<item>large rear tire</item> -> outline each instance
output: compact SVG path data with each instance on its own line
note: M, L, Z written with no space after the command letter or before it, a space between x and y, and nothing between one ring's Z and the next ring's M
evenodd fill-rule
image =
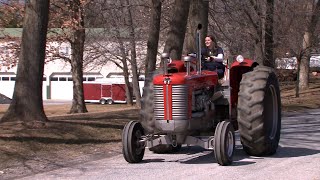
M140 142L141 138L144 134L143 128L142 127L140 123L135 121L130 121L130 122L126 124L123 130L122 137L122 148L123 146L122 152L124 157L127 162L132 163L137 163L142 161L144 155L145 149L145 145Z
M238 119L241 141L244 150L247 154L255 156L265 156L274 154L277 150L280 138L281 120L281 105L279 85L276 74L274 72L270 67L259 66L251 72L244 74L241 81L237 108L238 110Z
M235 147L235 138L234 131L233 127L231 123L226 121L221 121L223 122L219 122L217 126L216 126L214 138L214 154L217 161L220 165L224 166L232 164L233 160L233 155Z

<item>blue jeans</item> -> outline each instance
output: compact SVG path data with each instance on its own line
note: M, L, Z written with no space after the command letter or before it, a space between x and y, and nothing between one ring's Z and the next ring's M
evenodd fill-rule
M204 62L202 65L202 70L216 71L218 75L219 79L222 78L223 78L225 69L225 67L222 63L214 62Z

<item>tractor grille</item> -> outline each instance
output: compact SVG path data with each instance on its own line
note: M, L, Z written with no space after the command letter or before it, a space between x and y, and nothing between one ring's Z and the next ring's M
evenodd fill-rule
M166 86L168 85L159 86L159 85L154 87L154 111L156 120L164 120L165 114L164 116L165 111L164 111L166 106L169 104L165 104L165 99L167 99L166 101L172 102L172 107L168 107L169 109L171 108L172 110L172 120L186 120L188 117L188 86L184 85L172 85L172 93L172 98L166 97L164 97L164 89L166 92L168 87L169 89L171 86Z

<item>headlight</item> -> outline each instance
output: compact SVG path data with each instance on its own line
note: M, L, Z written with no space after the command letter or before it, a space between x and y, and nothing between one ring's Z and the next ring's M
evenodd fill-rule
M242 55L238 55L236 58L236 60L240 63L242 63L244 61L244 57Z

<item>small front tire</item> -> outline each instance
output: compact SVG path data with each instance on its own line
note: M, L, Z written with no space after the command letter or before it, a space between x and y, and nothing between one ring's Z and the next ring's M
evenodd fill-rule
M215 130L214 143L214 154L217 161L220 165L224 166L232 164L233 159L233 155L235 147L235 138L234 131L233 127L231 123L226 121L221 121L223 122L219 122Z
M122 135L122 148L123 146L122 152L124 157L127 162L132 163L138 163L142 161L144 155L145 149L145 145L139 141L141 140L141 139L144 134L144 131L142 127L141 123L134 121L130 121L130 122L126 124L123 130Z

